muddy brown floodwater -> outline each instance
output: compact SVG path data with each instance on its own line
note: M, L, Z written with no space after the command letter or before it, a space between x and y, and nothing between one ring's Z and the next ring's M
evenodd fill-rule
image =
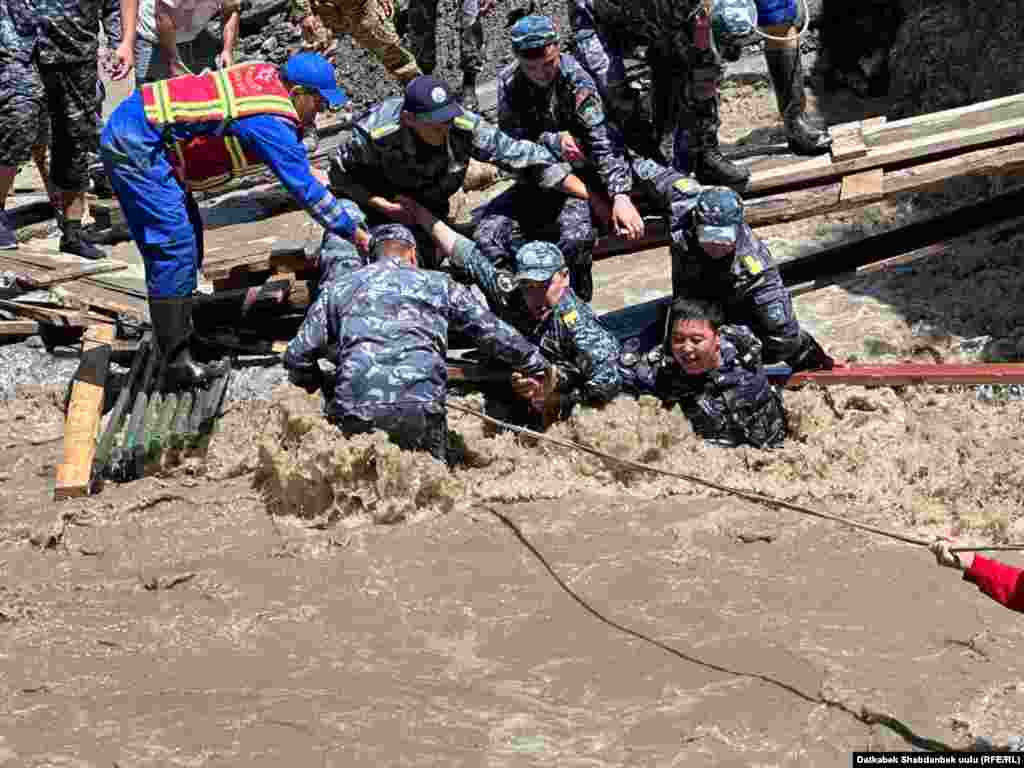
M231 402L206 456L82 501L50 502L60 449L62 386L22 389L16 399L0 402L0 765L13 767L350 766L848 766L853 749L969 747L981 738L1001 746L1022 733L1024 618L991 602L919 548L663 478L639 475L566 450L491 434L474 416L452 413L451 424L467 461L450 473L427 457L401 454L377 438L341 439L322 422L316 399L284 387L268 401ZM650 402L621 401L601 411L583 411L552 433L625 457L768 494L922 538L957 530L966 542L1024 541L1024 401L972 390L842 387L786 393L793 435L781 451L730 450L700 443L680 416L663 414ZM1013 230L963 239L950 253L897 270L863 277L796 299L800 318L837 355L865 360L1019 358L1024 355L1020 268L1024 237ZM786 259L856 234L872 234L920 215L920 198L763 230L777 257ZM603 311L665 293L668 259L664 250L603 261L594 268ZM770 91L747 88L723 107L734 135L777 118ZM221 245L307 230L301 213L210 231Z
M1022 622L913 547L665 480L625 474L563 451L490 436L467 414L451 420L481 468L461 467L450 475L430 458L394 453L379 439L338 440L316 417L316 399L289 390L276 393L275 404L237 403L223 419L205 464L187 462L169 475L105 489L99 498L59 504L47 501L59 450L60 415L55 391L39 390L3 406L0 540L0 764L15 766L381 766L848 765L850 750L945 743L965 747L981 736L1001 744L1020 731ZM790 406L803 413L796 438L780 452L731 451L697 442L681 419L660 419L650 403L621 402L554 430L622 455L811 503L857 519L927 535L983 506L1007 512L1006 527L975 521L982 539L1013 529L1020 512L1021 403L979 404L973 393L839 389L829 403L816 390L792 393ZM935 504L923 511L903 485Z

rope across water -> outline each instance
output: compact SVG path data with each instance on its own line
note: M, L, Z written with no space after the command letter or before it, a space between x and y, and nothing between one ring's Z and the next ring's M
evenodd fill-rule
M765 505L786 509L833 522L914 545L927 548L933 542L847 519L768 495L713 482L694 475L666 470L631 460L618 457L577 442L554 437L496 419L470 407L448 401L447 407L456 411L469 414L495 426L545 442L585 453L635 470L682 480ZM1024 544L951 547L950 552L1013 551L1024 551Z

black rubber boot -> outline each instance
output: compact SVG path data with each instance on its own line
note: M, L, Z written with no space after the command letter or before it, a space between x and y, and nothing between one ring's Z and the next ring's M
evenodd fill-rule
M159 349L166 362L164 389L169 390L192 387L204 384L224 374L227 369L222 363L200 364L193 359L190 348L190 339L192 332L192 297L172 297L168 298L149 298L149 304L151 321Z
M717 144L713 146L705 146L696 157L695 169L698 180L703 184L710 185L727 186L739 191L745 188L750 178L750 170L746 167L735 164L723 156Z
M783 118L787 139L790 147L795 153L807 155L823 154L831 148L832 140L827 131L820 130L808 122L805 112L806 102L802 61L797 48L765 50L765 58L774 86L780 113Z
M463 79L461 88L460 101L463 108L471 112L475 113L479 111L479 104L476 90L477 78L476 72L463 72Z
M593 296L593 286L592 263L588 262L589 263L576 265L570 268L570 285L578 297L584 301L589 302Z
M802 330L800 336L801 343L798 353L792 360L788 361L794 373L799 371L812 370L832 370L835 365L834 360L824 350L811 334Z
M73 254L88 259L95 260L105 258L109 255L83 237L81 221L66 220L63 225L63 234L61 238L59 248L61 252Z

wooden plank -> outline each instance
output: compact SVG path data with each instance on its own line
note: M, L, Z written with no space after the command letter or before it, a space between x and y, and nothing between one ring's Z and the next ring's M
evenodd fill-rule
M47 307L43 307L32 304L7 300L0 300L0 308L11 312L23 317L29 318L37 321L65 327L82 327L89 324L81 312L76 310L64 310Z
M880 167L859 173L844 177L841 185L840 202L851 202L856 201L863 204L883 198L883 187L884 171Z
M964 130L978 128L986 125L1024 117L1024 94L1017 95L972 104L957 108L924 114L889 122L866 137L870 146L894 143L957 129Z
M832 161L838 162L861 157L867 154L868 150L862 135L862 129L860 123L856 123L853 127L847 128L833 127L828 130L834 142L830 150Z
M861 124L861 133L862 137L866 137L876 132L883 130L887 123L887 117L883 115L864 119Z
M830 149L832 162L840 162L857 158L863 157L868 154L868 149L861 136L857 136L847 137L840 141L835 141Z
M114 339L115 329L111 326L99 326L88 329L84 338L82 360L73 384L69 408L64 431L64 460L57 470L54 498L59 499L83 496L88 494L98 431L100 425L110 353L110 344Z
M14 321L0 321L0 339L5 339L35 335L39 331L39 326L38 322L30 320L16 320Z
M40 289L63 283L74 281L89 276L119 271L127 269L128 264L115 262L95 264L83 266L74 266L53 270L44 277L38 278L29 276L18 282L23 282L32 289Z
M138 321L149 322L148 305L144 292L138 297L135 292L106 286L98 279L86 277L64 287L67 294L84 305L127 316ZM15 251L7 251L0 253L0 269L8 269L17 273L44 278L53 270L67 267L66 263L61 263L44 254L35 253L20 248Z
M917 138L873 148L863 157L836 163L832 162L830 156L821 156L768 171L755 171L747 188L749 193L814 181L822 181L872 168L926 158L935 155L998 141L1024 138L1024 117L967 130L952 130L922 138Z

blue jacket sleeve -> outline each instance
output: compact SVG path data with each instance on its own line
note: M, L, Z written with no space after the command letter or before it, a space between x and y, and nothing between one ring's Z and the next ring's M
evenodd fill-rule
M270 115L256 115L235 120L228 128L245 146L261 158L266 165L271 169L288 191L319 224L331 232L350 238L355 233L356 225L342 207L337 198L312 176L305 149L293 125L281 118Z

